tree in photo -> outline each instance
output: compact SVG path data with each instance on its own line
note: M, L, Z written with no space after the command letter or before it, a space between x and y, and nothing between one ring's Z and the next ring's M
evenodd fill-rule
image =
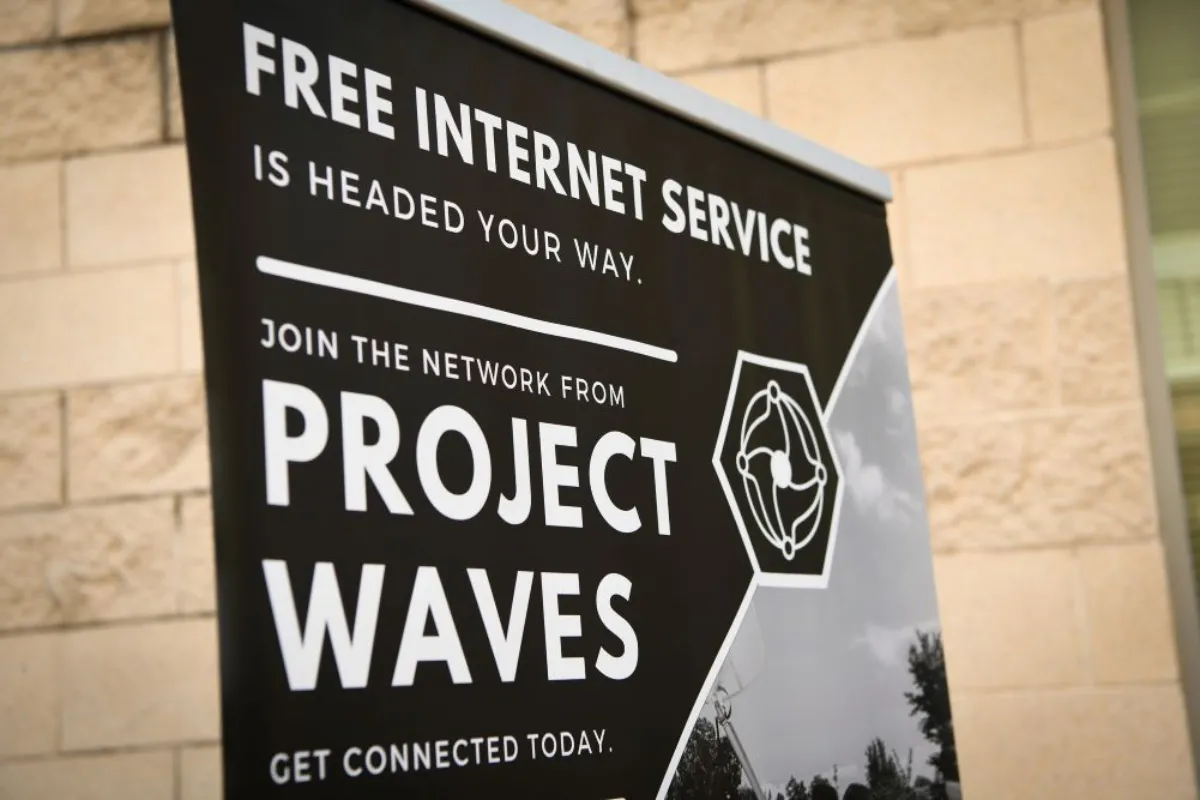
M941 634L937 632L926 633L917 631L917 641L910 646L908 654L909 671L914 683L914 691L904 693L913 716L920 716L920 728L924 736L939 748L928 758L928 763L937 771L938 783L959 780L954 734Z
M741 769L735 750L727 738L719 733L715 725L707 719L699 718L696 723L689 738L667 795L668 800L736 800L740 797Z
M945 796L944 786L936 784L928 778L924 776L917 776L913 781L913 790L915 797L921 800L939 800Z
M868 786L873 792L878 793L882 790L890 789L901 784L902 780L900 768L895 759L888 751L883 741L877 737L871 741L866 750L866 766Z
M823 776L818 775L813 777L810 783L810 794L811 800L839 800L837 789Z
M760 800L754 789L748 786L742 786L738 792L738 796L739 800ZM785 796L782 792L778 792L772 797L767 795L767 800L786 800Z
M791 777L785 787L785 791L784 800L811 800L808 789L803 781L797 781L795 777Z
M877 737L868 745L865 755L868 786L874 800L905 800L914 796L912 789L912 754L910 749L907 764L901 762L899 755L894 750L889 752L881 739Z
M842 800L875 800L875 797L869 788L861 783L851 783L847 788Z

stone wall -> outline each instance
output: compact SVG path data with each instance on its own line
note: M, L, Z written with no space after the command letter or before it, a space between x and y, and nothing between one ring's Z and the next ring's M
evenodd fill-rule
M523 0L527 10L889 172L898 193L892 211L965 787L971 798L1192 798L1196 796L1157 527L1135 349L1101 18L1095 3L1065 0ZM218 701L202 366L186 172L167 6L160 0L0 0L0 798L213 800L219 796Z

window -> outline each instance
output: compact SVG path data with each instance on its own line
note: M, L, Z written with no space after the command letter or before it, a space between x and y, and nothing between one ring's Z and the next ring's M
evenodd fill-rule
M1171 388L1183 483L1187 497L1193 559L1200 553L1200 0L1133 0L1127 4L1143 161L1148 199L1164 356ZM1200 560L1194 565L1200 574Z

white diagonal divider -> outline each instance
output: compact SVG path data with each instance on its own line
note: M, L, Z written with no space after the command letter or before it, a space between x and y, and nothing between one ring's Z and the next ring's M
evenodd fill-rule
M469 317L544 335L583 342L623 351L671 363L679 361L676 351L631 339L588 329L539 319L479 304L410 289L333 271L293 263L261 255L256 258L256 267L262 273L299 282L335 289Z

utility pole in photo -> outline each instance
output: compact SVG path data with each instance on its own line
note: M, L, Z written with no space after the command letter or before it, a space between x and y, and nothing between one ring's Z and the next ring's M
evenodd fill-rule
M727 736L741 765L743 773L757 800L769 800L750 762L749 756L733 723L733 699L751 685L760 673L765 663L765 645L753 602L749 607L730 650L719 672L711 701L714 705L716 728Z

